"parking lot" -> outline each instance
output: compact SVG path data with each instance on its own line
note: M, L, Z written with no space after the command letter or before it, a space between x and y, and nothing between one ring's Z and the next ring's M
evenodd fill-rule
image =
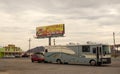
M83 65L70 65L58 64L42 63L35 63L37 62L33 63L31 62L30 58L14 58L10 59L0 59L0 74L120 74L120 58L112 59L112 64L99 66L95 66Z

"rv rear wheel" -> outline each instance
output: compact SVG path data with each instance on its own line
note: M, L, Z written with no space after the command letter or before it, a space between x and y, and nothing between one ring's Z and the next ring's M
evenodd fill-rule
M58 64L62 64L61 60L59 59L56 60L56 61Z

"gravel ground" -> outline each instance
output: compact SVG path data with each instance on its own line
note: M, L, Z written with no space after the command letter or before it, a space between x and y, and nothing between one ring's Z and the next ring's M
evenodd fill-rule
M6 59L0 59L0 74L120 74L120 57L118 58L114 58L112 59L112 63L108 65L97 66L96 68L96 66L82 65L66 65L60 64L62 65L57 64L53 64L39 63L32 63L30 59L28 58L22 58Z

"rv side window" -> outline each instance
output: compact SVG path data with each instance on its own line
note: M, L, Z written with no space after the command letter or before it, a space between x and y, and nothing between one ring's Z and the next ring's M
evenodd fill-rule
M90 52L90 46L82 46L82 52Z
M93 53L96 53L96 48L93 48Z

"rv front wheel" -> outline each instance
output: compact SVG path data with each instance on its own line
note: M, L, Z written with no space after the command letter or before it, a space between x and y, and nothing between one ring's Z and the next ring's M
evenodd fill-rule
M90 63L91 66L95 66L96 64L97 63L93 60L91 60Z

